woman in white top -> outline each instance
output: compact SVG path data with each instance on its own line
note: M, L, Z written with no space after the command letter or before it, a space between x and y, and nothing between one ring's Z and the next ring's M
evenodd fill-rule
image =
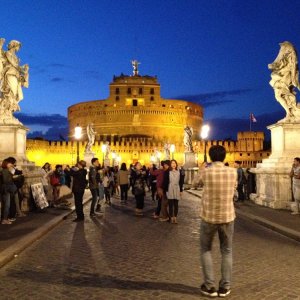
M171 223L176 224L177 224L178 206L179 201L181 198L183 189L184 177L183 173L178 170L178 165L176 160L171 160L171 164L170 169L165 172L164 175L164 180L163 184L164 186L164 190L168 199L169 207L169 215L171 219Z

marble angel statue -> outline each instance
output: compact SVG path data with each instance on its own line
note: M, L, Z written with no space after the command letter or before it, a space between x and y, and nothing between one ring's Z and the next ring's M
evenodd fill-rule
M21 43L15 40L10 41L8 45L8 49L6 52L2 49L5 39L0 39L1 54L0 59L0 92L1 90L0 99L0 123L8 124L11 123L20 123L17 119L13 117L13 112L20 110L19 103L23 98L22 86L28 88L29 84L29 66L26 64L20 67L20 61L16 54L21 48Z
M96 133L93 128L93 124L91 123L87 125L87 127L86 131L87 131L88 142L85 149L85 152L92 152L92 147L95 141L95 137Z
M184 140L185 152L194 152L193 149L192 141L193 129L192 127L186 126L184 129Z
M293 45L289 42L285 41L286 42L280 43L280 49L279 53L274 62L268 65L268 68L272 71L270 85L273 87L276 100L282 105L286 112L286 118L280 121L292 121L300 120L300 110L297 105L296 96L296 89L300 89L299 79L298 60L296 50Z
M170 146L172 146L168 143L164 144L164 152L165 160L170 160Z

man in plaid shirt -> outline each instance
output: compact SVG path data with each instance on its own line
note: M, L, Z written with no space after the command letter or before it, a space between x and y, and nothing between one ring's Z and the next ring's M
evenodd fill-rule
M209 155L212 162L211 166L200 170L198 175L194 180L194 184L203 186L203 191L200 214L201 220L200 233L201 255L201 260L203 269L204 281L201 287L201 292L205 295L212 297L225 297L230 294L230 290L232 270L232 242L234 227L235 214L233 200L234 193L237 185L237 174L236 169L230 167L224 166L223 162L226 156L226 152L225 148L219 145L215 145L210 148ZM215 287L215 282L211 252L212 248L213 238L217 231L218 233L222 258L221 267L222 278L219 283L219 290L217 291Z

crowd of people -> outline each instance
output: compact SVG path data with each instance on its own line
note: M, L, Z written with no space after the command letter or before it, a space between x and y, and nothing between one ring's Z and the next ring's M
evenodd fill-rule
M1 224L5 225L9 225L16 220L17 217L25 217L25 215L21 209L22 190L21 189L24 183L24 177L21 170L16 169L16 159L13 157L8 157L2 161L1 167L0 178L1 212Z
M176 160L171 160L162 161L159 169L154 165L150 168L143 167L139 161L127 168L126 164L122 163L120 169L117 167L101 167L99 159L93 157L88 174L88 186L91 192L92 199L89 213L91 217L95 217L97 212L101 214L101 200L104 200L107 205L111 206L111 197L116 196L120 198L120 203L126 205L128 201L128 193L130 190L135 200L135 212L136 216L143 216L143 212L146 193L147 191L151 192L152 201L157 201L157 207L152 217L161 221L169 221L174 224L177 224L178 204L181 198L183 189L184 177L183 169L179 169ZM84 220L84 216L82 204L83 200L84 187L87 183L86 180L87 172L85 169L86 161L80 161L69 173L73 180L73 190L77 215L73 222L79 222ZM81 186L80 191L74 191L75 181L77 186Z
M153 213L152 217L162 222L167 221L174 224L178 223L177 218L179 207L179 203L182 196L184 177L184 170L179 168L176 160L162 160L160 166L153 165L147 168L139 162L132 164L127 168L126 163L122 163L120 167L107 167L101 166L98 158L93 158L90 163L90 168L86 167L86 162L82 160L72 167L59 164L52 168L48 162L43 165L41 169L41 181L46 198L50 208L69 208L71 204L70 200L73 195L76 211L76 217L73 221L78 222L84 220L83 206L83 199L84 193L87 188L91 191L92 198L89 213L90 217L95 217L97 213L102 213L101 205L106 205L111 206L111 199L115 196L120 199L120 203L125 206L128 202L129 195L130 190L135 202L135 216L143 216L146 192L150 193L153 203L157 202L157 205ZM24 217L25 213L21 211L23 197L22 193L22 189L24 182L24 177L21 171L16 168L16 160L12 157L3 160L0 171L1 199L1 224L9 225L19 217ZM30 207L39 209L39 203L32 200Z

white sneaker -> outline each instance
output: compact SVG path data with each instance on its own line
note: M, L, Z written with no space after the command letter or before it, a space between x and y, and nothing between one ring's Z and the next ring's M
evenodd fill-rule
M299 215L300 213L298 212L292 212L291 215Z

